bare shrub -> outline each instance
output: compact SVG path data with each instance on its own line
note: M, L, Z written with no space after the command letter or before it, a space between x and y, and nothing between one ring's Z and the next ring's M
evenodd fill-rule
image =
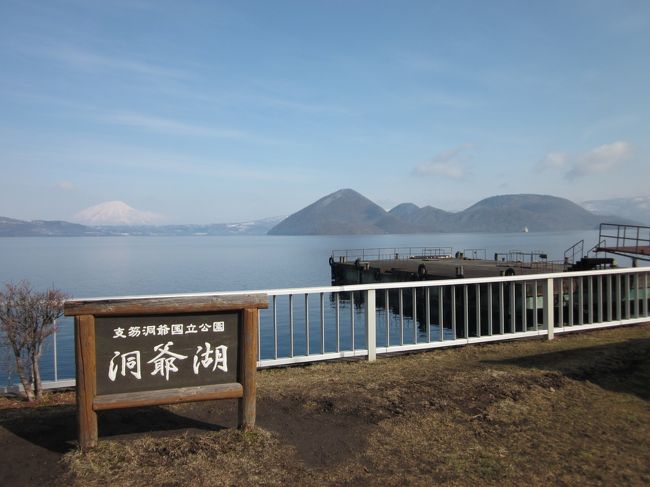
M23 281L17 284L7 283L0 293L0 328L9 347L14 354L16 371L28 400L41 399L42 395L42 388L39 361L42 354L45 340L56 331L56 321L63 313L63 302L69 296L61 290L51 289L44 291L35 291L27 281Z

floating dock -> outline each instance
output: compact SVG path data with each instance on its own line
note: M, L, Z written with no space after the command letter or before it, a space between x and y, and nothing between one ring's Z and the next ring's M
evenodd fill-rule
M535 274L568 271L573 264L569 262L551 262L543 252L526 252L513 251L502 254L495 254L492 260L485 258L485 251L473 249L455 252L450 248L399 248L397 249L368 249L334 250L330 258L332 285L359 284L412 281L505 276Z
M495 253L488 258L484 249L466 249L454 252L451 247L385 248L341 250L333 250L330 259L332 285L362 284L487 277L522 275L592 270L616 267L616 261L607 253L630 258L634 267L641 260L650 261L650 227L643 226L602 223L599 228L598 244L584 252L584 239L565 250L563 261L551 261L544 251L509 251L505 253Z

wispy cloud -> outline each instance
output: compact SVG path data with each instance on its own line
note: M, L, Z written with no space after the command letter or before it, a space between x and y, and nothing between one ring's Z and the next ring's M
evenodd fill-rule
M238 130L213 128L213 127L187 123L171 119L146 115L132 112L120 112L111 114L103 118L104 121L114 124L166 134L189 136L209 137L231 139L250 138L250 135L245 132Z
M97 71L119 71L128 72L132 74L149 76L185 79L191 77L188 72L155 64L123 57L100 54L69 45L50 45L46 47L32 48L23 48L26 52L51 59L58 62L62 62L77 69Z
M474 146L471 144L463 144L439 153L430 160L415 167L412 172L415 176L442 176L451 179L460 180L465 179L466 173L462 165L468 156L467 152Z
M624 141L617 141L610 144L602 145L593 149L584 155L580 156L569 172L567 174L567 178L572 179L593 174L604 173L612 171L622 165L631 155L631 147L629 143Z
M249 106L256 109L260 107L268 107L272 109L284 111L299 112L310 114L339 115L345 116L358 114L352 110L339 104L321 103L299 99L291 96L258 94L263 90L263 86L251 88L249 92L241 89L218 94L209 94L193 91L187 88L181 88L175 87L168 91L175 96L189 100L199 101L219 106Z
M455 179L459 180L464 178L465 174L463 169L456 164L448 163L440 163L430 162L416 167L415 172L420 175L435 176L443 176L451 179Z
M549 170L558 170L565 169L569 163L569 157L566 153L560 152L551 152L538 162L535 167L538 172L543 172Z
M411 50L406 51L394 49L391 53L391 60L403 68L414 71L423 72L448 73L450 69L449 63L439 57L435 57L423 52L418 52Z
M36 103L56 106L67 110L73 115L100 123L132 128L168 135L202 137L225 139L237 139L268 144L276 144L280 142L276 139L271 139L257 136L243 130L215 127L193 123L131 111L109 111L105 113L101 113L104 109L97 106L75 102L67 99L34 93L29 93L16 90L4 90L0 89L0 96L7 96L30 103Z
M611 172L623 165L632 155L632 147L627 141L616 141L609 144L603 144L588 151L577 155L571 156L563 152L552 152L548 154L534 166L538 172L551 171L564 171L566 179L571 180L589 176L595 174L601 174Z
M66 180L62 180L55 183L55 188L56 188L62 191L70 191L74 189L75 185L70 181Z
M481 103L466 96L459 96L449 93L440 92L434 93L428 93L418 93L418 99L420 104L424 104L443 107L459 109L474 108L480 105Z
M42 165L57 167L65 171L78 172L103 178L105 174L138 174L144 170L152 177L187 176L233 182L248 181L304 183L306 171L279 170L275 167L265 167L246 161L209 158L190 156L181 153L163 152L131 145L109 144L90 141L81 144L74 140L55 148L44 150L24 148L17 152L8 152L2 155L7 160L25 167L35 167Z
M352 113L351 111L343 107L335 105L314 103L295 100L271 96L249 96L250 101L268 105L274 107L290 110L313 113L326 113L348 115Z

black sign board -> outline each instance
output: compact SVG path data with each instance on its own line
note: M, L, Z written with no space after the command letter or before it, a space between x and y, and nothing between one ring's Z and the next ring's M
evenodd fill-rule
M97 386L96 393L101 395L128 392L156 390L237 382L239 313L224 312L207 314L188 314L121 317L99 317L95 319L96 376Z

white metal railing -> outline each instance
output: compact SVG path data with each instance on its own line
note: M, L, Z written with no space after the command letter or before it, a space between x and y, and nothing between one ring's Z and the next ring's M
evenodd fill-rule
M232 295L262 292L269 296L269 308L260 312L258 331L258 367L268 367L351 357L366 357L373 361L377 354L418 350L546 335L550 340L557 333L649 322L649 268L625 268L591 271L482 278L282 289L220 293L203 293L199 295ZM54 354L55 381L45 383L46 387L71 386L75 379L61 380L57 362L72 361L71 346L65 356Z
M355 285L331 287L269 290L269 310L261 310L259 329L259 367L266 367L348 357L368 356L372 361L376 354L425 349L545 335L550 339L557 333L631 324L649 321L648 268L625 268L592 271L484 278Z

